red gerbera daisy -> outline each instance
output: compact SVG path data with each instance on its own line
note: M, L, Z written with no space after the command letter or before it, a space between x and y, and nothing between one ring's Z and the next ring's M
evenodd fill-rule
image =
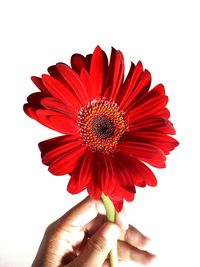
M39 144L43 163L49 166L49 171L55 175L70 174L71 178L68 184L68 192L75 194L87 189L90 196L95 199L100 199L102 192L111 199L117 211L120 211L123 205L123 200L133 201L135 192L135 186L156 186L157 182L154 174L144 162L158 168L165 167L166 155L178 145L177 141L169 135L175 134L175 130L169 119L170 114L166 106L169 98L165 95L164 85L160 84L150 90L151 78L149 71L144 70L141 61L136 66L132 63L127 76L124 80L124 61L122 52L112 49L109 63L105 53L98 45L92 55L85 56L78 54L74 54L71 59L71 67L61 62L48 68L49 75L45 74L40 78L32 76L32 80L41 91L31 94L23 108L27 115L48 127L64 135L44 141Z

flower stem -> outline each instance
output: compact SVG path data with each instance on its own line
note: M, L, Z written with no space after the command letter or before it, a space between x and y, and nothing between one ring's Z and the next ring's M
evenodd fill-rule
M115 223L115 216L116 214L114 206L112 202L109 197L104 195L104 193L103 192L101 197L105 207L106 211L106 213L108 221ZM116 243L113 247L109 254L111 267L117 267L118 265L118 258L117 245L117 241Z

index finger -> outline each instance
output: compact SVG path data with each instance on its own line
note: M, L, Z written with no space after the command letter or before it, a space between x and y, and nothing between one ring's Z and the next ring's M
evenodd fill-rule
M59 220L62 222L63 226L66 224L66 225L75 226L83 226L89 223L90 222L98 215L99 211L100 210L101 210L103 205L101 201L97 201L90 198L91 197L86 197L85 199L75 206L61 217Z

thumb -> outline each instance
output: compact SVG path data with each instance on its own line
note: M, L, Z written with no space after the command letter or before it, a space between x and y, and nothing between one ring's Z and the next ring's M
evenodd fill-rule
M72 266L90 267L93 266L98 267L102 267L103 264L108 254L119 237L120 233L120 228L115 224L108 222L106 222L106 223L102 225L100 229L89 239L83 251L79 257L77 257Z

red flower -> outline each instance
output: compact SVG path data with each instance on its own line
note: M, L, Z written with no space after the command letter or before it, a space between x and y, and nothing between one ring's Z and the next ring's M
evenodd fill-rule
M177 146L178 142L169 135L175 134L175 129L169 119L170 114L166 106L168 98L165 94L164 86L160 84L150 90L151 74L144 69L140 61L135 66L132 62L127 76L124 80L124 61L122 52L112 49L109 64L106 54L98 45L92 55L83 56L79 54L74 54L71 59L71 68L62 62L48 68L49 75L45 74L40 78L32 76L32 80L41 91L31 94L23 108L27 115L48 127L64 135L44 141L39 144L43 163L49 166L49 171L55 175L70 174L71 178L68 184L68 191L74 194L78 193L86 188L90 196L95 199L100 199L102 192L109 196L115 206L116 210L120 211L123 205L123 200L132 201L135 193L135 186L156 186L157 182L154 174L143 162L158 168L165 167L166 155Z

